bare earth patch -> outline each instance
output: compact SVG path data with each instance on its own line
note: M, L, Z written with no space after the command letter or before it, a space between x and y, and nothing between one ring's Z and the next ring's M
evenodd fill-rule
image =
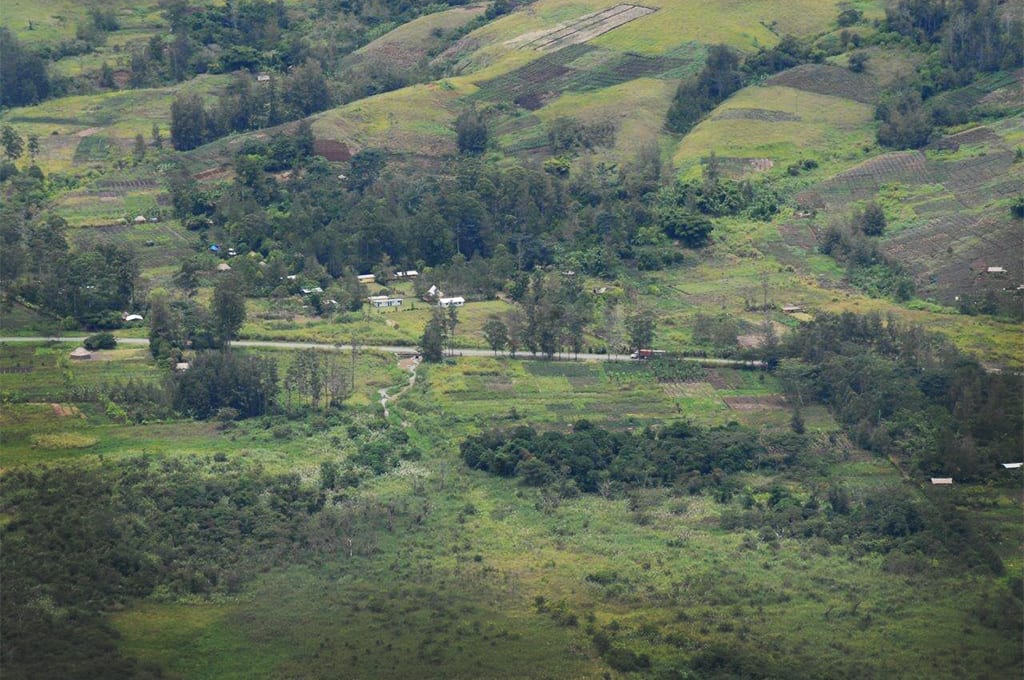
M730 409L738 411L755 411L781 409L785 408L786 404L784 397L780 395L767 395L763 396L741 396L723 397L722 399Z
M51 404L51 405L56 416L61 417L84 417L80 410L75 405L64 405L56 403Z

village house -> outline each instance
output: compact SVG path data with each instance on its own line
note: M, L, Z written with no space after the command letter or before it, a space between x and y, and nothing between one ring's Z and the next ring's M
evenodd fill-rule
M423 301L432 303L444 296L443 292L436 285L432 285L421 297Z

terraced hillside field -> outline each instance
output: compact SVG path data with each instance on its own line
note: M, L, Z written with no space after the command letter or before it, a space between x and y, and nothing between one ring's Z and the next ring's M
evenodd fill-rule
M999 135L984 126L939 140L937 150L894 152L878 156L797 195L798 204L833 215L844 213L859 202L879 198L886 207L890 224L884 248L889 255L912 270L921 293L952 305L961 296L991 290L999 294L1014 294L1017 285L1024 282L1024 235L1019 220L1012 219L1007 202L1020 188L1024 170ZM988 267L1002 267L1007 273L994 276L987 274Z

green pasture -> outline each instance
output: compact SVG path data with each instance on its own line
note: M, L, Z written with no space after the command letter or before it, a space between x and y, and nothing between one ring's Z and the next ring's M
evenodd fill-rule
M146 189L108 192L87 190L71 192L60 197L56 204L70 227L108 227L122 233L128 225L124 223L126 219L130 220L139 215L148 216L157 215L166 211L160 207L159 196L163 193L161 188L150 188ZM139 245L150 239L141 238ZM139 228L138 233L144 232Z
M137 27L126 27L122 25L121 29L108 34L105 43L89 53L65 57L52 63L51 74L67 77L91 76L98 79L103 63L107 63L112 69L128 71L130 67L131 53L131 46L145 44L157 31L153 25L141 25Z
M112 616L125 652L175 673L199 678L325 675L343 665L356 677L601 677L604 669L589 634L604 629L617 643L648 654L656 664L684 663L708 647L723 646L738 655L772 652L773 662L814 675L847 676L955 677L971 668L998 675L1013 667L1014 653L1005 637L972 621L992 586L935 573L907 576L887 572L882 558L843 546L791 538L771 539L753 530L722 529L722 521L739 510L739 501L720 502L667 489L640 490L628 499L584 495L544 507L540 491L462 468L451 450L435 450L425 463L381 477L351 493L349 502L406 502L408 508L426 510L421 523L374 535L374 552L349 556L341 551L321 564L270 571L236 596L207 602L151 598ZM824 449L827 479L845 485L854 497L888 486L894 493L917 494L887 462ZM758 474L740 475L744 493L764 502L774 484L784 484L796 497L810 498L815 483ZM462 427L438 410L430 387L422 396L434 412L408 412L415 430L432 438ZM573 615L572 624L556 614ZM960 641L948 652L951 637Z
M593 40L595 44L613 49L644 54L661 54L687 41L699 41L707 44L722 43L744 50L753 50L757 45L771 46L784 34L805 35L823 31L832 26L839 11L839 3L802 0L780 8L776 3L733 1L711 5L690 0L682 1L655 0L644 5L659 10L616 28ZM531 6L531 12L516 12L475 31L471 36L491 45L482 50L490 54L496 52L502 43L513 49L533 36L573 22L585 15L608 9L610 5L589 0L542 0Z
M141 453L179 456L208 455L218 452L251 458L272 469L293 470L313 479L321 460L355 450L345 429L338 423L312 417L299 422L247 421L231 428L219 428L216 424L182 420L139 424L127 423L101 399L81 401L81 395L93 392L104 394L104 387L133 381L159 385L166 377L166 369L153 364L147 349L129 346L96 352L87 360L70 360L71 344L0 344L0 434L2 466L7 468L43 462L69 462L73 459L95 460L95 456L117 458ZM355 390L347 403L357 412L366 411L369 420L379 419L378 389L404 385L409 375L400 370L394 357L364 350L356 356ZM252 350L277 360L282 381L295 355L292 351ZM338 356L347 371L352 365L350 353Z
M387 309L375 309L366 304L361 312L316 317L300 296L294 296L283 300L271 299L250 300L248 319L243 331L244 336L255 339L303 340L314 342L339 343L348 344L355 340L363 344L396 345L414 346L419 344L424 329L434 312L434 306L416 299L409 286L399 286L394 294L404 297L403 307ZM458 323L455 334L456 347L487 348L482 332L483 324L493 315L502 316L512 308L511 304L500 300L468 302L458 310Z
M862 146L874 146L873 110L870 106L842 98L818 94L786 87L768 86L751 86L735 94L681 140L673 156L674 165L682 167L713 152L720 157L770 158L778 168L810 156L820 161L830 160L848 162L862 157ZM737 109L754 109L789 114L798 120L773 122L743 118L722 118L720 114Z
M546 142L546 127L559 118L568 117L590 122L612 121L616 125L615 146L608 154L602 149L602 156L609 155L613 161L627 162L633 159L643 144L663 137L664 114L670 103L677 84L668 80L653 78L638 78L627 83L589 92L564 94L546 106L532 113L544 124L539 135ZM628 113L623 110L621 104L627 97L631 103ZM533 129L526 134L537 135L537 130Z
M56 0L52 2L39 2L35 0L5 0L0 10L0 23L6 26L22 41L31 45L52 45L64 40L74 39L76 27L86 21L89 7L95 5L107 9L113 9L121 29L110 33L108 37L109 45L118 42L120 34L134 28L153 25L162 20L156 3L142 4L133 3L126 0L104 0L94 3L83 3L72 0Z
M66 172L78 166L94 163L106 168L112 161L129 157L136 134L141 134L149 145L153 124L161 128L165 146L169 149L170 106L178 93L196 93L211 99L232 77L221 75L204 75L173 87L119 91L90 95L82 95L50 100L34 106L10 109L0 113L0 123L9 124L23 137L38 135L40 148L38 163L45 172L61 171Z
M177 220L171 220L140 224L117 224L115 215L110 218L116 223L111 226L90 227L84 226L72 230L68 235L74 244L93 243L112 243L133 248L145 279L153 286L172 287L172 275L179 270L181 262L194 253L199 244L196 235L182 228ZM128 210L126 214L153 214L146 209L153 204L146 201L139 201L139 211ZM75 226L77 222L69 219L69 224Z
M385 148L392 153L402 153L417 156L437 156L455 153L455 135L453 126L460 109L457 97L468 88L463 85L456 86L453 79L424 85L417 85L363 99L316 116L312 120L312 127L317 137L347 142L354 152L366 147Z
M473 5L427 14L402 25L355 51L346 60L346 66L368 62L378 62L385 66L404 68L414 67L427 58L429 53L442 45L441 39L445 33L457 30L484 12L483 5Z
M807 35L822 32L834 24L842 3L827 1L801 0L781 6L769 0L731 0L712 4L695 0L661 0L646 4L660 10L605 34L596 40L596 44L621 50L645 53L661 53L682 41L694 40L710 44L723 43L744 51L752 51L760 46L773 46L782 35Z
M917 495L888 462L864 455L835 433L835 425L824 411L804 411L820 463L806 478L760 471L738 475L739 496L724 503L680 489L641 489L626 497L583 496L552 501L540 490L464 468L455 448L464 435L493 427L525 424L562 431L579 418L621 428L685 418L706 425L734 420L759 427L786 429L789 411L733 412L722 406L722 397L771 396L780 390L774 377L757 372L711 368L692 382L669 385L654 383L639 362L598 363L462 358L453 363L420 367L418 385L390 407L425 458L335 495L329 502L394 504L398 514L397 528L360 536L361 544L374 546L350 556L342 547L310 564L267 571L236 594L204 600L158 592L111 615L124 653L159 666L167 673L198 678L322 676L342 666L361 677L600 677L606 670L590 636L599 629L660 665L690 662L705 649L722 646L737 654L763 654L808 674L893 676L954 677L972 667L996 678L1015 664L1012 644L974 619L999 582L954 578L936 570L910 576L888 572L883 557L851 546L723 527L748 495L763 504L777 485L805 502L826 483L842 484L855 500L882 488ZM368 399L380 387L404 383L392 358L364 353L357 371L359 394L340 421L326 418L255 420L223 431L213 424L184 421L120 425L88 405L58 419L48 401L6 404L0 412L4 469L42 461L66 463L134 455L246 457L273 471L297 473L305 486L317 484L319 462L342 460L359 446L346 422L370 436L380 410ZM34 380L48 390L64 385L60 359L68 348L4 346L0 368L29 368L33 371L0 379ZM1015 502L998 491L960 489L960 504L981 507L1013 546L1019 533ZM89 362L68 367L74 381L94 383L111 370L154 375L142 349L118 349L108 368ZM285 371L294 353L268 350ZM1010 574L1019 574L1020 564L1009 561ZM950 636L961 641L947 653Z

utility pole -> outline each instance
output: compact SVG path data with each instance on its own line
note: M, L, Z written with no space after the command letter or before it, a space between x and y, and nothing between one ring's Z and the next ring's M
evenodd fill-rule
M355 394L356 374L356 365L358 353L358 339L353 338L351 346L351 366L350 370L351 382L351 392Z

